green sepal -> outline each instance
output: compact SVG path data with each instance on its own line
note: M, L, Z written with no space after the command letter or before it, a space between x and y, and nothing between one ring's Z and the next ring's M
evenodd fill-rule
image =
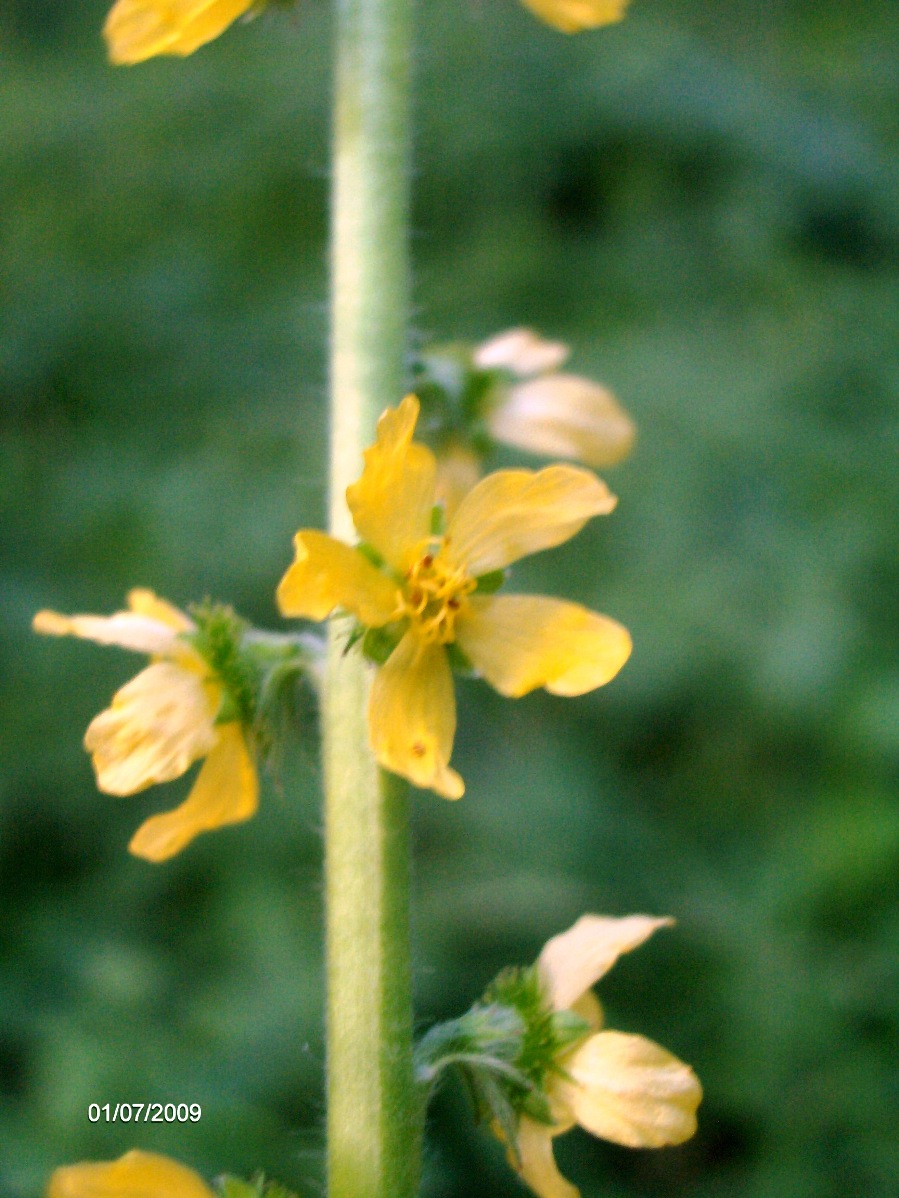
M345 656L364 638L367 630L364 625L356 622L350 631L343 649L343 656Z
M432 505L430 520L430 531L432 536L437 537L442 536L445 530L445 509L442 503Z
M223 695L216 722L220 724L238 720L248 725L254 722L259 681L255 665L242 650L242 641L249 627L230 606L207 601L188 608L197 628L193 632L182 634L206 662L212 675L222 685Z
M489 595L495 593L501 588L505 581L508 573L503 569L498 569L481 575L476 578L476 589L478 594L485 595Z
M399 643L405 630L403 622L395 622L380 628L371 628L365 631L362 643L362 650L365 657L375 665L383 665Z

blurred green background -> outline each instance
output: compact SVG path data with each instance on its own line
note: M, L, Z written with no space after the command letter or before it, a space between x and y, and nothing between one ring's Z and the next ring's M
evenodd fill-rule
M415 229L417 339L478 338L523 323L575 346L572 368L611 385L637 419L641 439L631 460L607 474L621 504L568 545L518 568L512 588L568 595L621 619L634 633L634 658L610 687L572 702L539 694L511 704L474 681L461 684L456 764L469 783L461 804L415 796L417 1014L422 1026L463 1011L504 963L532 961L544 941L584 912L673 914L679 923L621 963L600 987L610 1026L651 1036L694 1065L707 1090L698 1137L674 1151L628 1152L575 1133L556 1143L561 1164L586 1195L608 1198L895 1198L899 1190L899 669L897 260L899 256L899 11L891 1L636 0L622 26L569 40L542 26L512 0L435 0L422 10L417 58ZM124 847L141 819L180 800L184 781L122 801L98 794L80 740L87 722L140 664L122 652L32 636L35 609L112 612L136 583L182 604L213 594L263 625L280 626L272 598L298 525L323 521L329 14L321 0L236 28L192 58L112 71L98 37L105 4L7 0L0 13L2 668L0 723L0 1193L35 1198L55 1165L141 1147L170 1153L208 1174L264 1169L307 1197L321 1193L323 1098L319 781L311 703L303 736L253 822L206 837L163 868L130 858ZM502 1198L523 1192L490 1136L473 1128L461 1090L448 1083L430 1118L424 1198ZM140 1127L87 1122L88 1102L199 1101L200 1124Z

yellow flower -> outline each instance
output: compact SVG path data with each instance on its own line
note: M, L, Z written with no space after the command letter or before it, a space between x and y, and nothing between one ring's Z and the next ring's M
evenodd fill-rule
M111 61L116 64L135 64L157 55L189 55L202 45L216 38L236 19L257 7L258 0L117 0L107 16L103 31Z
M672 919L635 915L620 919L586 915L565 932L548 941L538 960L538 969L554 1012L572 1010L588 1022L595 1032L559 1059L559 1073L551 1079L548 1091L554 1122L550 1127L523 1115L518 1130L519 1161L510 1152L510 1161L539 1198L578 1198L580 1192L556 1170L551 1138L570 1129L576 1123L598 1137L629 1147L649 1148L680 1144L696 1131L696 1110L703 1096L700 1084L690 1067L653 1042L641 1036L602 1030L602 1010L590 987L613 967L619 956L639 946L660 927L672 924Z
M52 635L70 635L151 655L151 664L116 693L109 708L91 721L83 741L92 758L99 790L118 796L131 795L152 785L177 779L202 757L206 759L187 799L173 811L151 817L141 826L128 846L133 854L157 863L179 852L200 833L251 817L258 806L258 782L254 762L240 720L216 723L226 693L201 656L181 634L193 631L195 626L187 616L146 589L134 589L128 594L128 610L106 617L88 615L64 616L52 611L39 611L32 622L36 632Z
M455 644L495 690L517 698L540 686L560 695L580 695L611 680L623 665L632 649L628 632L616 622L575 604L538 596L499 596L487 593L486 575L494 576L520 557L561 544L577 533L591 517L611 511L616 499L592 473L557 464L541 471L505 470L486 477L465 496L440 536L431 532L437 465L432 451L412 439L420 407L415 396L409 396L395 409L388 409L379 420L376 444L366 451L363 475L347 492L347 501L364 547L352 548L319 531L301 530L295 538L296 559L278 586L278 603L283 614L322 620L341 607L368 629L394 628L402 636L376 675L370 698L369 729L373 752L382 766L446 797L459 798L465 789L461 777L449 767L456 722L455 701L447 647Z
M629 0L521 0L539 18L563 32L572 33L591 28L595 28L619 21L623 18Z
M612 465L623 459L631 450L636 430L630 418L607 388L585 378L557 371L569 355L569 348L562 343L546 341L530 330L521 328L507 331L490 339L475 350L474 365L480 369L506 369L518 378L487 413L487 428L495 439L521 449L546 456L573 459L595 468Z
M116 1161L106 1162L85 1162L57 1169L50 1178L45 1198L214 1198L213 1191L196 1172L165 1156L132 1149Z

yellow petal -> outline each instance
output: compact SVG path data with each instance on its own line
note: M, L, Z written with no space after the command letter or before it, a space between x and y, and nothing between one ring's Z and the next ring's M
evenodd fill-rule
M493 438L523 450L553 458L571 458L594 468L616 464L630 453L636 433L634 424L609 390L590 380L569 374L552 374L515 385L488 416L488 428Z
M253 7L257 0L118 0L108 14L103 31L111 61L117 64L135 64L157 55L188 55L204 44L220 35L233 21Z
M209 752L217 738L214 720L220 694L217 688L206 686L198 675L172 662L158 662L147 667L116 693L109 708L91 721L83 743L92 756L99 789L113 795L130 795L154 784L173 780L185 773L192 763Z
M642 944L661 927L674 925L671 917L652 917L644 915L633 915L621 918L585 915L566 931L548 940L538 959L538 968L554 1010L570 1009L603 976L611 969L622 954L633 950Z
M196 629L193 621L176 607L166 601L159 598L153 591L146 588L134 588L128 593L127 600L129 608L132 612L155 620L167 625L179 632L188 632Z
M605 485L591 473L571 466L553 465L537 472L526 470L502 470L487 476L465 497L447 529L446 553L474 576L501 569L524 556L559 545L575 535L592 516L609 513L617 501Z
M358 551L323 533L312 530L302 530L295 537L296 560L284 575L277 589L277 601L282 615L323 620L338 606L354 614L368 627L380 627L394 617L397 607L397 586Z
M524 4L538 17L562 32L572 33L609 24L621 20L624 16L628 0L523 0Z
M46 1198L213 1198L213 1192L196 1172L165 1156L133 1149L116 1161L91 1163L87 1162L59 1168L52 1174L47 1187Z
M436 463L434 456L428 448L412 440L419 411L419 401L411 394L395 409L387 409L378 420L376 443L364 452L365 467L359 480L347 489L347 501L357 530L362 540L371 544L390 565L402 572L408 567L417 547L428 537L435 491Z
M540 1198L579 1198L581 1192L558 1172L554 1158L552 1142L552 1128L522 1116L518 1129L518 1145L520 1156L520 1176ZM511 1153L509 1158L514 1167L514 1158Z
M540 596L510 596L480 597L475 593L457 624L457 640L462 650L489 683L501 693L514 699L542 686L555 695L573 696L583 694L610 681L624 665L632 649L628 631L611 619L572 603Z
M128 846L134 855L159 863L179 852L199 834L248 819L256 812L258 804L258 777L240 723L234 722L219 726L217 743L210 752L187 799L172 811L151 817L138 830Z
M443 504L447 522L452 519L462 500L481 478L481 460L474 452L458 442L453 442L438 455L435 485L435 500Z
M554 1092L571 1111L579 1124L596 1136L630 1147L660 1147L682 1143L696 1132L696 1110L702 1098L702 1088L692 1069L657 1044L641 1036L605 1030L591 1037L560 1062L571 1080L561 1078L552 1084Z
M443 646L425 642L408 631L387 661L377 672L370 697L369 726L372 747L379 764L410 780L418 787L434 790L445 798L460 798L465 789L461 777L448 767L456 726L455 700L451 673Z
M59 636L70 635L107 645L114 645L134 651L155 655L165 655L174 652L178 646L178 633L169 625L146 615L129 612L119 612L109 617L86 615L65 616L52 611L43 610L36 614L32 624L34 631L42 634Z
M532 330L525 328L516 328L497 335L477 347L473 354L474 364L480 369L505 369L522 378L558 369L568 358L570 351L568 346L563 343L544 340Z

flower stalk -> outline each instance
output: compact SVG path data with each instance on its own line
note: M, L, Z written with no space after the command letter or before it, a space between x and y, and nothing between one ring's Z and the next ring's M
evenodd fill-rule
M346 631L338 621L332 630L323 700L323 760L325 781L328 1125L328 1192L331 1198L410 1198L418 1190L420 1109L412 1072L412 1024L408 902L409 861L407 785L380 770L368 746L366 710L372 670L358 650L346 651ZM372 441L378 415L402 396L408 302L408 151L411 0L337 0L331 259L332 285L331 378L330 532L343 539L355 536L344 492L358 475L363 448Z

